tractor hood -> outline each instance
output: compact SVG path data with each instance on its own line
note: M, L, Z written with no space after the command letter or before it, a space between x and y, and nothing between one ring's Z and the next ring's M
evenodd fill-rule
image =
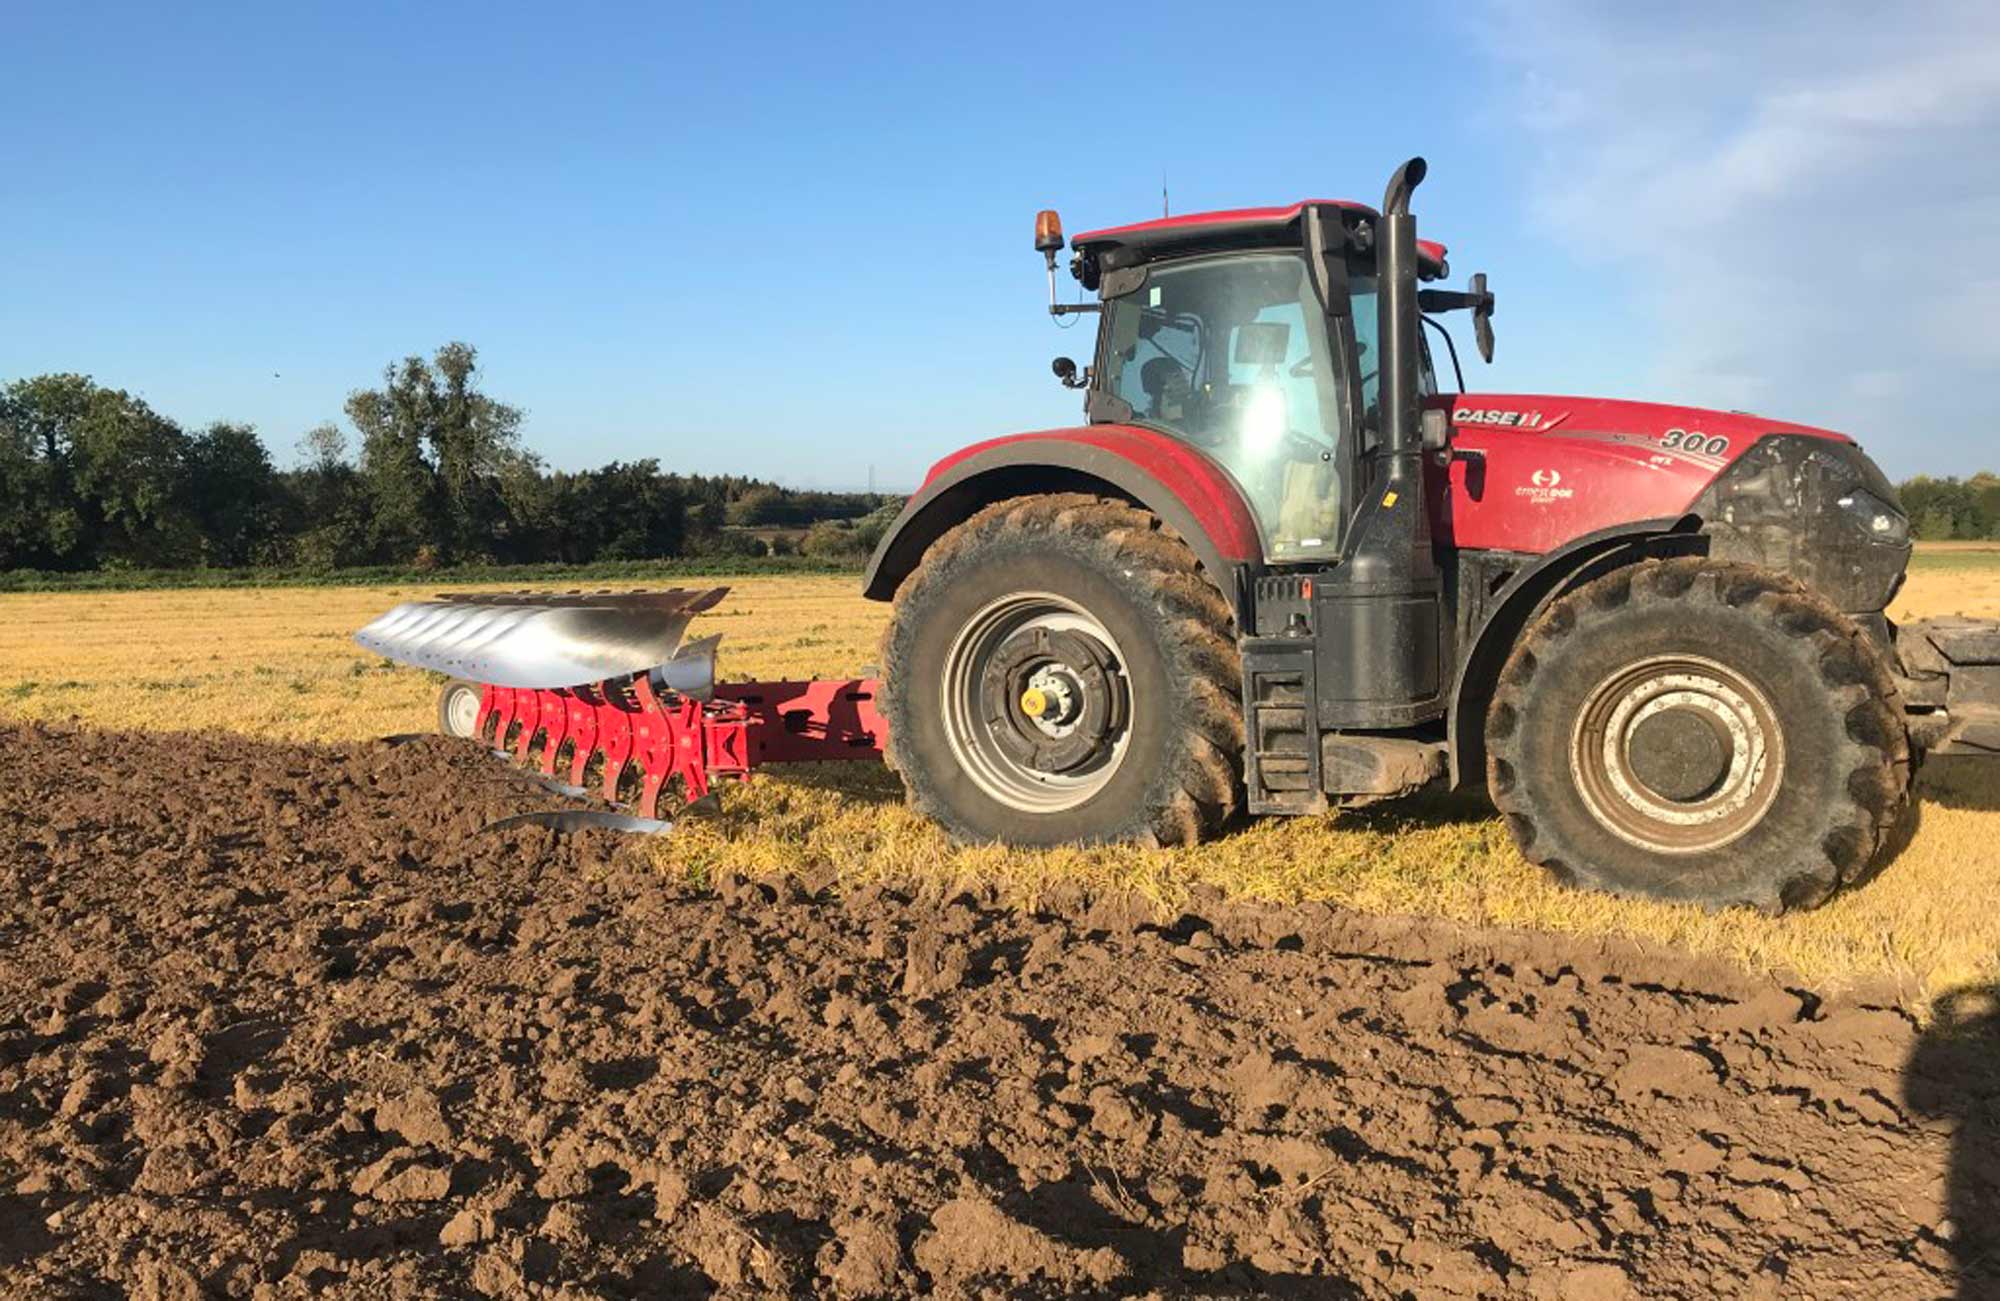
M1439 406L1449 402L1453 425L1460 428L1506 428L1530 432L1570 436L1593 435L1646 446L1646 451L1680 451L1700 436L1702 445L1693 452L1715 456L1726 462L1765 433L1790 433L1849 443L1855 440L1838 432L1748 413L1627 400L1577 396L1465 393L1430 400Z
M1573 396L1470 393L1432 398L1427 404L1450 411L1452 459L1433 499L1434 533L1463 548L1486 548L1540 554L1584 534L1641 520L1676 517L1693 511L1698 498L1731 466L1765 440L1780 436L1788 446L1824 449L1820 459L1841 467L1835 474L1893 500L1893 492L1850 437L1828 430L1744 413L1653 403Z

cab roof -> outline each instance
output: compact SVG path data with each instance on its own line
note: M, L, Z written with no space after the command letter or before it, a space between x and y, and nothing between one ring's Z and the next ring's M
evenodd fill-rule
M1284 206L1242 208L1183 214L1080 233L1071 240L1072 249L1097 253L1116 248L1130 249L1143 256L1178 246L1268 245L1282 242L1285 228L1299 225L1305 209L1312 206L1330 207L1375 221L1380 216L1373 207L1348 200L1306 199ZM1418 240L1419 258L1427 277L1444 274L1447 249L1441 242Z

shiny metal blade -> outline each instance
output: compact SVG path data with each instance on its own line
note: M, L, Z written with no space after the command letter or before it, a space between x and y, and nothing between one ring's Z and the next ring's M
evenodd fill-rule
M600 810L562 810L528 813L507 817L488 824L480 829L481 835L529 826L545 827L563 833L585 830L609 830L636 834L657 835L671 830L673 824L668 821Z
M727 588L639 593L521 593L453 595L399 605L355 634L358 644L389 659L476 682L523 689L551 689L577 686L656 669L674 662L691 619L720 602ZM693 688L703 679L713 683L714 638L687 646L691 658L677 671Z
M673 658L658 667L654 674L654 687L705 702L712 699L715 681L717 651L721 636L716 634L689 643L678 650Z

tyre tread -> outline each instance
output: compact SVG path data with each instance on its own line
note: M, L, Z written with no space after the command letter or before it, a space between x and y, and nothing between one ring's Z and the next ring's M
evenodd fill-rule
M1136 575L1153 596L1188 678L1181 686L1189 706L1188 736L1177 750L1183 757L1166 797L1146 812L1135 839L1159 846L1190 845L1208 837L1237 815L1242 803L1244 730L1241 706L1240 662L1229 604L1185 543L1155 516L1122 499L1062 492L1008 499L982 508L933 544L901 587L882 645L884 710L892 710L905 630L901 625L903 611L920 603L924 592L971 555L1014 533L1061 533L1086 545L1104 564ZM949 812L924 793L921 782L905 782L911 805L955 833ZM899 729L890 727L884 753L892 769L909 774L915 761L898 743Z
M1796 579L1760 568L1695 556L1642 563L1604 575L1552 603L1528 629L1500 674L1487 716L1488 788L1522 854L1557 878L1592 888L1617 891L1621 886L1551 835L1522 753L1525 731L1518 723L1533 712L1538 668L1567 637L1592 635L1593 618L1631 603L1720 606L1749 612L1792 637L1812 643L1810 657L1831 708L1843 715L1845 743L1835 761L1847 770L1845 802L1827 812L1824 831L1787 860L1773 863L1735 894L1697 900L1708 906L1748 904L1773 913L1816 904L1865 875L1906 814L1910 798L1910 752L1897 689L1885 661L1862 628Z

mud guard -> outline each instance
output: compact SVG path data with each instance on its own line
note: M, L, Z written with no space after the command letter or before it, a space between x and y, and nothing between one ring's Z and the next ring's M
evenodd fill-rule
M1021 435L980 444L938 464L878 545L865 574L863 593L869 599L888 602L934 541L983 507L1013 496L1070 491L1098 492L1125 498L1156 515L1184 541L1245 624L1242 571L1262 568L1262 539L1246 496L1223 466L1185 442L1137 426L1099 425Z

